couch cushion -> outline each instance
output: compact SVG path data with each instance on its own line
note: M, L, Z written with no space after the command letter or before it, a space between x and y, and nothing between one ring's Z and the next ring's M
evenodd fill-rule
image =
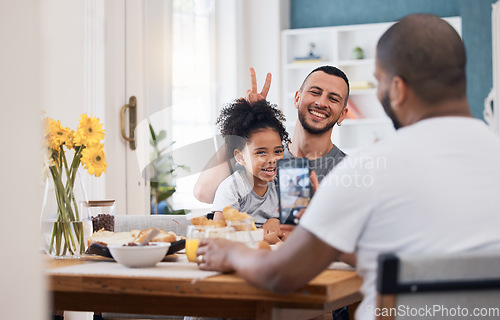
M115 215L115 232L129 231L135 229L144 230L153 227L161 228L166 231L171 231L180 236L186 236L187 225L191 225L191 222L187 220L185 215Z

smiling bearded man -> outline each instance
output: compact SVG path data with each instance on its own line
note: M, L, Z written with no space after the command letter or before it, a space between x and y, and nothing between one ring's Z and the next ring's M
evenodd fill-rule
M323 66L315 69L308 75L295 95L294 104L298 111L298 117L291 142L284 157L305 157L310 160L309 165L316 173L320 181L346 154L334 145L331 139L334 124L340 125L347 115L347 102L349 94L349 83L345 74L338 68L331 66Z
M346 107L347 95L347 83L340 77L331 79L332 75L322 72L313 71L305 80L297 94L296 107L298 103L298 118L302 126L308 133L316 135L321 135L330 131L334 127L335 123L341 123L345 117L347 111Z

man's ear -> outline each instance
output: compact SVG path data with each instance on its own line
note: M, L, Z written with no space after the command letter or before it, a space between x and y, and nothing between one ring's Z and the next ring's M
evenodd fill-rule
M398 76L394 76L392 80L390 94L390 100L392 108L397 108L403 104L407 98L408 90L407 84L405 82L402 78Z
M242 151L237 149L235 149L234 152L234 157L237 162L241 165L244 166L245 164L245 162Z
M295 93L294 100L294 105L297 110L299 106L299 102L301 95L301 91L299 90L298 89Z
M346 118L348 111L348 106L345 106L342 110L337 121L337 123L342 123L342 121Z

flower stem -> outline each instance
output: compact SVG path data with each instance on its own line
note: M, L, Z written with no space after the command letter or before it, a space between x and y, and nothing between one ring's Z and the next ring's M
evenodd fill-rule
M56 165L49 168L53 179L56 199L57 203L57 218L52 230L51 241L49 247L49 252L53 252L54 241L55 239L55 255L65 255L67 251L73 255L77 252L84 254L83 227L78 223L73 223L78 221L78 213L76 217L73 211L73 207L78 211L73 189L74 191L75 174L71 180L73 168L68 171L66 158L63 154L60 158L63 165L59 171ZM62 175L65 173L67 178L64 186ZM62 253L61 246L63 244Z

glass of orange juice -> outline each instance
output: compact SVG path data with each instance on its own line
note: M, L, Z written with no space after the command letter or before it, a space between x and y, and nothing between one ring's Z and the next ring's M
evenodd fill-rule
M196 262L196 253L200 240L206 238L217 238L234 239L234 229L231 227L227 227L217 228L213 226L207 225L189 225L187 229L187 234L186 238L185 247L187 257L190 262Z

